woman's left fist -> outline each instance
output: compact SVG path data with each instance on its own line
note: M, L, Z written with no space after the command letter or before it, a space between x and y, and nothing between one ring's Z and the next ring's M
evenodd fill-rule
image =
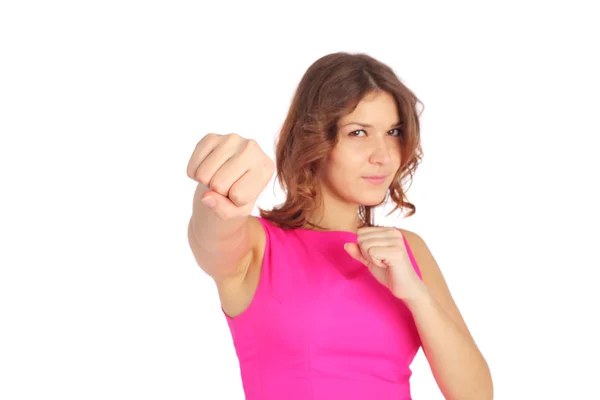
M353 243L345 243L344 248L348 254L368 267L373 276L382 284L390 290L395 297L406 300L417 294L423 284L412 265L404 241L404 236L399 229L391 227L367 227L358 230L357 244Z

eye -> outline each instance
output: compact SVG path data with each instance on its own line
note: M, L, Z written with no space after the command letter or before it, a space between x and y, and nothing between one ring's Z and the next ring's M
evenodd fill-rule
M395 128L390 131L387 133L391 135L390 136L394 136L398 137L402 136L402 130L399 128ZM361 129L362 130L357 130L349 133L348 136L351 136L356 137L361 136L360 133L361 132L366 134L366 131Z
M357 130L352 132L351 132L347 135L350 136L359 136L359 135L355 133L360 132L365 132L366 134L365 130Z

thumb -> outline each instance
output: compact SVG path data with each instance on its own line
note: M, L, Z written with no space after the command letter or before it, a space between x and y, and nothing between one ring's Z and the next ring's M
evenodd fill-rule
M239 212L239 207L234 204L229 198L222 195L212 190L209 190L203 194L201 199L203 203L219 216L220 218L224 219L228 219L236 217Z
M345 243L344 248L349 255L356 260L364 264L365 265L369 265L369 263L362 254L358 245L359 244L353 243Z

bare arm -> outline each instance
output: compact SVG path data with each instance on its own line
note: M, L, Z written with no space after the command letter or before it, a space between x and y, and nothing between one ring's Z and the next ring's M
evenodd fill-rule
M253 260L253 252L260 240L260 232L251 220L250 214L258 196L269 181L274 171L274 163L262 151L255 141L242 138L237 134L225 135L208 134L198 143L188 165L188 176L198 182L193 201L193 210L188 226L188 241L195 258L201 268L217 282L242 275ZM209 207L205 202L213 200L213 205Z
M239 269L250 264L248 258L253 247L248 228L249 215L225 220L221 219L208 207L202 201L202 197L209 189L199 183L194 195L192 215L188 225L188 239L190 247L198 264L205 272L216 280L220 280L226 277L240 273Z
M424 353L431 367L434 378L445 398L449 400L481 400L493 398L493 385L490 368L475 342L464 320L453 299L438 265L423 239L413 232L402 230L411 248L422 273L423 279L420 294L406 302L413 315L422 342Z

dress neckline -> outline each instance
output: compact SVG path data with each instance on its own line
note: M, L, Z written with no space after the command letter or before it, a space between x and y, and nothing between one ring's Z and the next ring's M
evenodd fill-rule
M325 233L344 235L354 236L354 237L358 236L357 233L351 232L352 231L334 230L319 230L304 228L295 228L294 230L302 232L313 232L319 234L327 234Z

